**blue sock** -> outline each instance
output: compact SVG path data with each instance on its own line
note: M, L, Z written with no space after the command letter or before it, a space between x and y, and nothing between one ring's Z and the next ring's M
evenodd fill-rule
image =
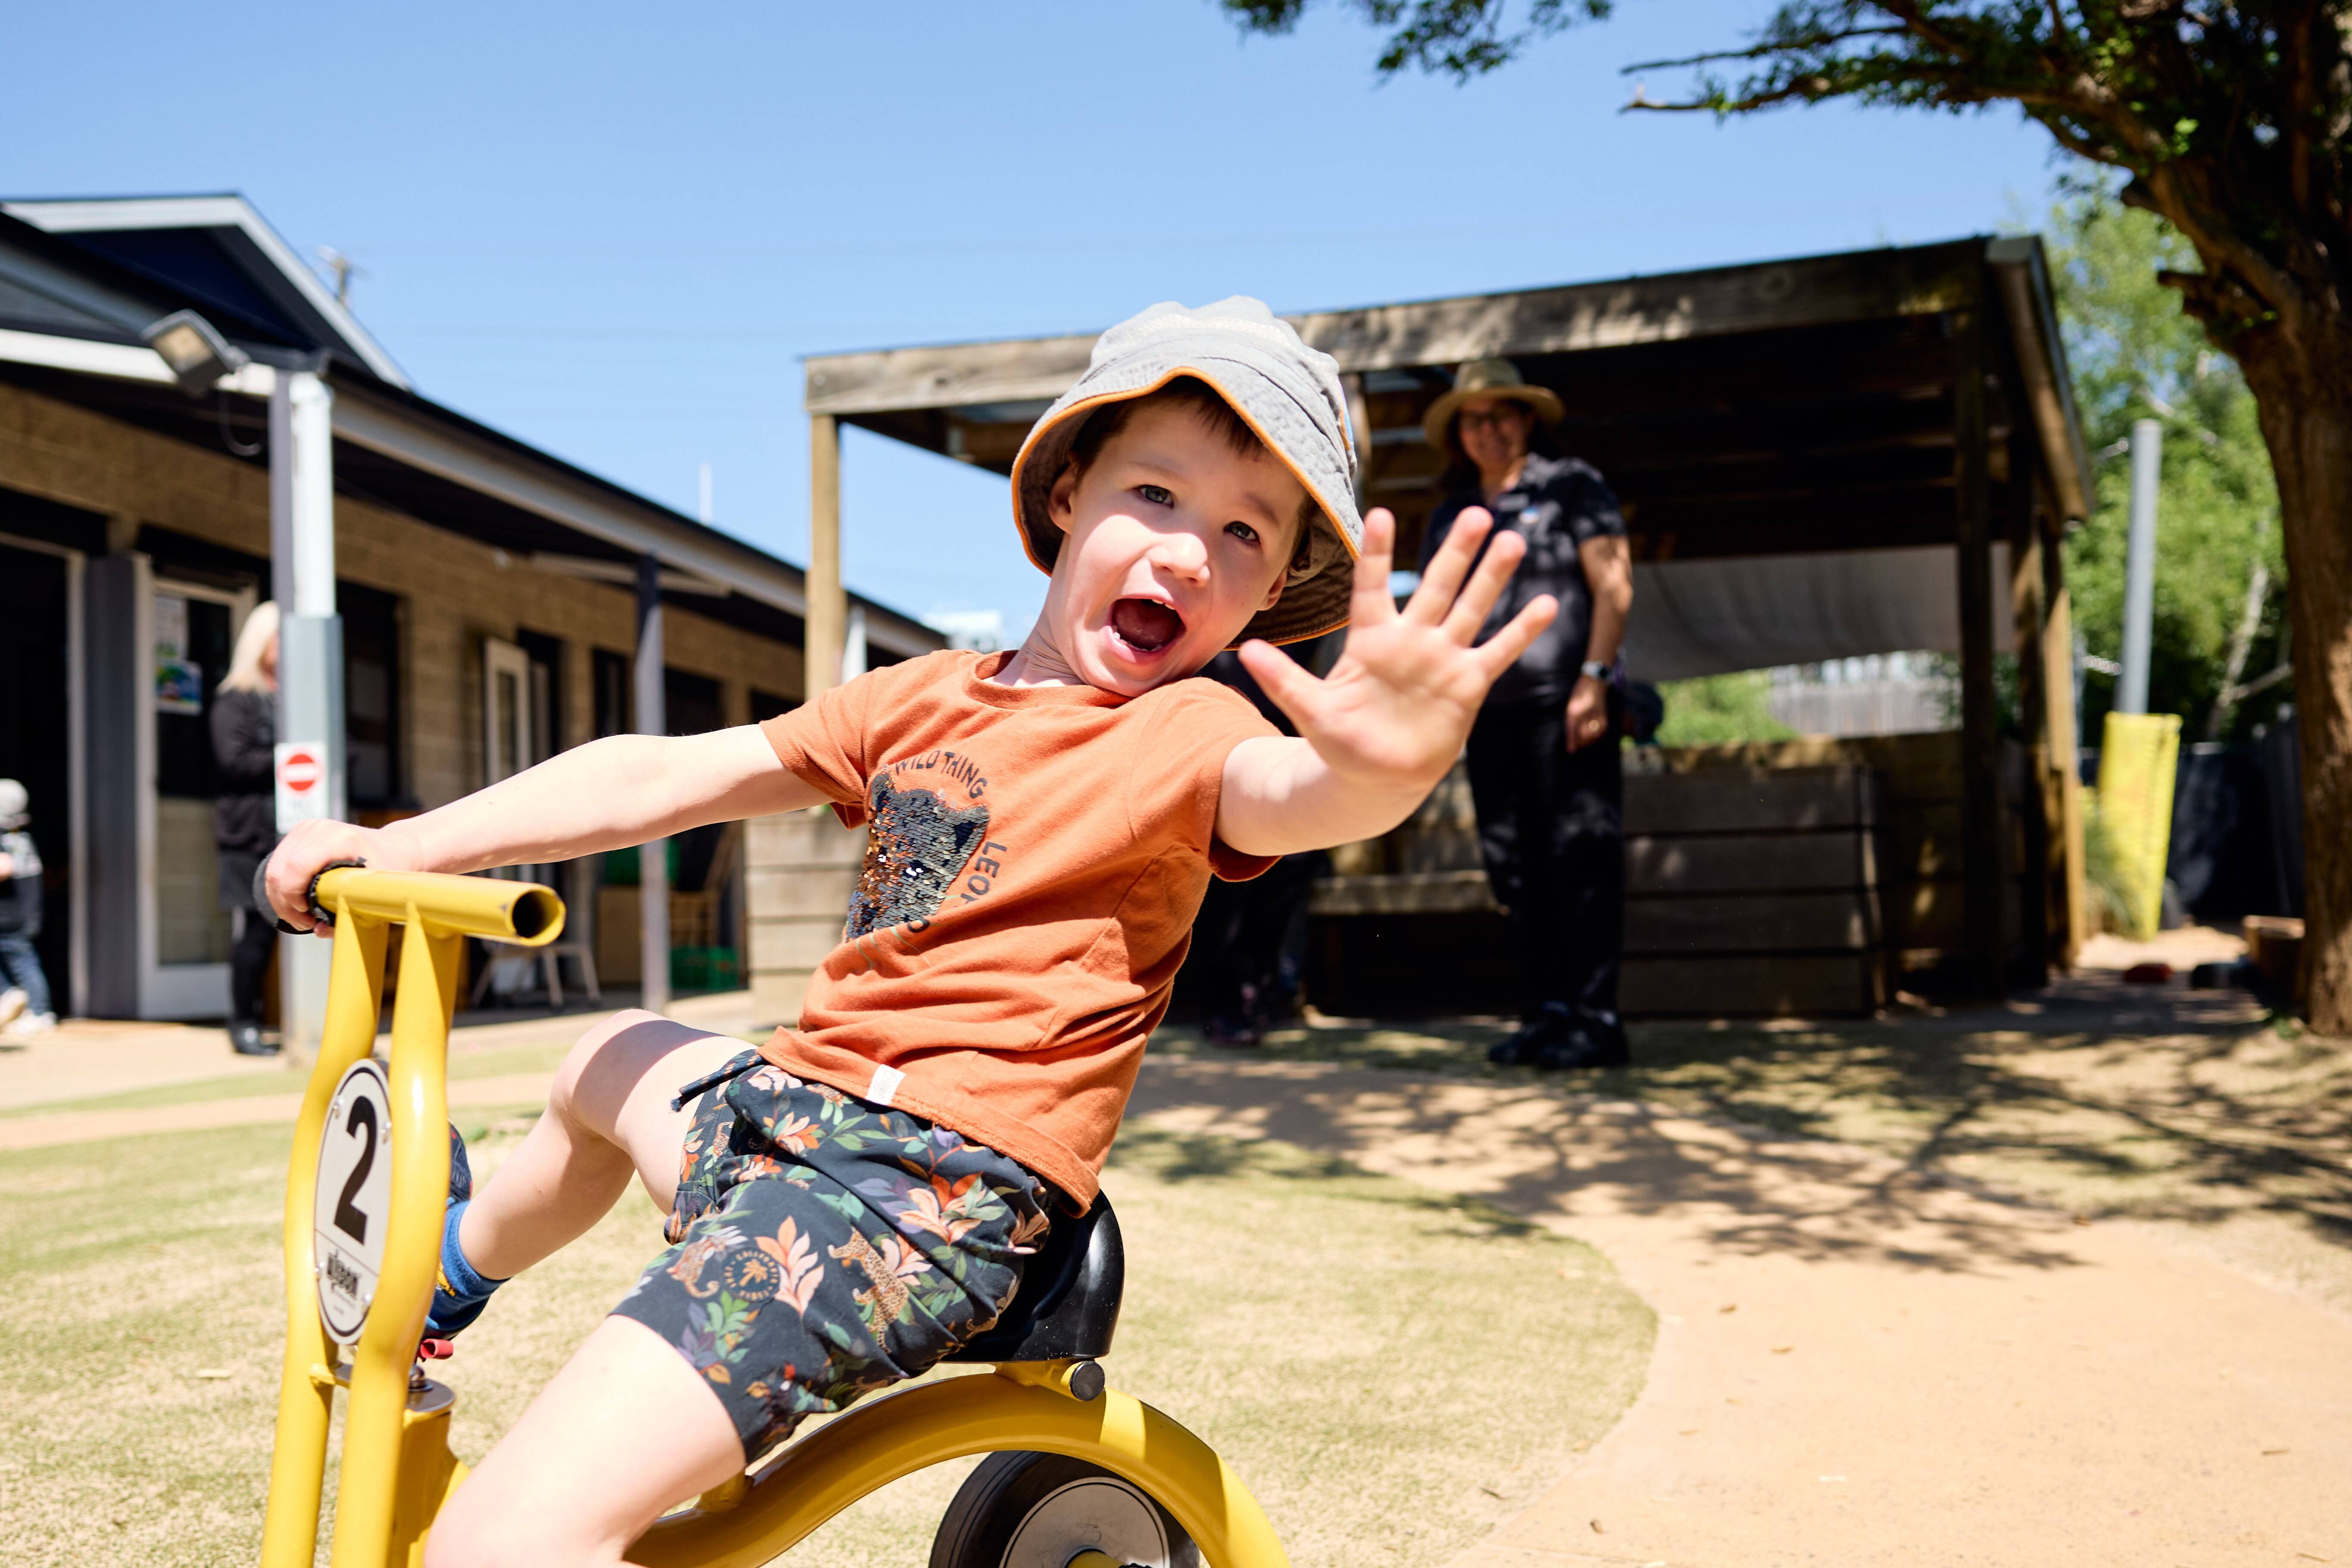
M463 1141L453 1123L449 1128L451 1174L438 1274L425 1329L428 1337L448 1337L470 1324L479 1314L491 1293L506 1281L488 1279L476 1270L465 1255L459 1241L460 1223L471 1198L470 1165Z
M428 1336L449 1337L470 1324L478 1317L493 1291L506 1281L483 1277L466 1258L459 1241L459 1228L463 1215L471 1203L469 1199L454 1202L446 1208L439 1272L425 1326Z

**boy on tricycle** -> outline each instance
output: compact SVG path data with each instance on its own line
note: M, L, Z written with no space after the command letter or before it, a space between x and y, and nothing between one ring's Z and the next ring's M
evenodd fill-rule
M1466 515L1401 611L1388 591L1391 519L1359 519L1354 462L1335 364L1254 300L1158 306L1104 334L1087 371L1034 426L1013 473L1014 517L1032 559L1051 574L1043 613L1017 650L989 655L950 652L883 667L761 725L678 738L615 736L574 749L457 803L381 830L310 822L289 835L268 870L268 895L282 921L310 923L309 888L323 866L362 862L372 869L456 872L555 861L674 834L695 825L829 804L870 841L840 943L813 980L797 1025L747 1051L739 1042L645 1012L624 1012L589 1030L557 1072L547 1111L499 1173L469 1202L452 1190L427 1333L446 1337L471 1322L498 1285L589 1229L635 1176L668 1212L667 1249L443 1509L429 1538L435 1565L612 1563L667 1509L735 1475L805 1417L916 1375L992 1325L1055 1214L1086 1210L1209 878L1245 879L1285 854L1374 836L1402 821L1454 763L1487 687L1552 614L1539 599L1497 636L1471 645L1524 547ZM1290 641L1352 624L1343 654L1319 680L1257 640L1242 657L1300 737L1279 737L1244 700L1188 677L1242 638Z

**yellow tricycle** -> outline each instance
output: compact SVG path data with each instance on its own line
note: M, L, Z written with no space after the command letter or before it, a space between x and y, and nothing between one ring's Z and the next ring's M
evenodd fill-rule
M414 1568L438 1510L467 1470L447 1446L454 1390L426 1374L419 1343L434 1282L449 1178L446 1056L465 938L541 946L560 934L564 908L550 888L509 880L339 868L313 880L313 912L333 922L331 977L322 1037L294 1138L285 1209L288 1326L261 1568L310 1568L314 1562L335 1392L349 1393L329 1557L331 1568ZM1058 1220L1001 1322L950 1359L993 1365L993 1375L950 1377L865 1402L656 1522L628 1554L649 1568L751 1568L778 1556L862 1496L924 1467L974 1454L989 1455L955 1496L934 1539L930 1568L1284 1568L1287 1561L1263 1511L1230 1468L1203 1442L1163 1413L1108 1386L1099 1362L1112 1345L1124 1260L1116 1217L1100 1199L1085 1217ZM374 1055L390 932L403 927L389 1056Z

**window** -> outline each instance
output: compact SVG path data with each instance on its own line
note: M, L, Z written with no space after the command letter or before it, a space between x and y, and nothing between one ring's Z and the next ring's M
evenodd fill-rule
M514 638L530 664L534 754L540 760L551 756L570 744L565 720L564 686L564 644L559 638L521 630Z
M754 687L749 693L751 716L751 721L756 724L794 710L802 705L800 699L782 695Z
M347 795L353 808L390 808L402 804L404 795L400 707L399 600L392 594L339 580L337 587L338 609L343 622Z
M628 655L603 649L593 650L592 669L595 733L598 738L633 731L632 662Z
M719 680L672 668L664 669L666 733L675 736L697 735L725 727L721 686Z
M484 642L484 784L493 784L521 771L540 759L535 748L536 730L530 662L520 645L491 637Z

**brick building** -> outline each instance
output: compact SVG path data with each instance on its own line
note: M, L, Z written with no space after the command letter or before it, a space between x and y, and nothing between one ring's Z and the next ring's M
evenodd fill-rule
M417 396L390 357L240 197L0 204L0 774L24 779L49 874L43 953L62 1001L78 1012L157 1018L214 1018L225 1011L228 917L216 907L205 713L242 618L284 573L285 539L274 550L270 396L304 375L331 402L333 608L342 644L341 792L353 819L374 821L443 803L571 744L633 727L687 733L761 718L802 700L809 586L801 570ZM675 846L688 942L734 947L743 915L740 839L709 830ZM879 664L940 646L939 634L878 603L850 601L851 659ZM221 361L191 382L142 337L179 311L195 311L226 346ZM635 917L635 890L598 889L599 867L551 868L585 922ZM604 930L596 948L631 979L635 934ZM645 723L647 691L660 693L661 723Z

